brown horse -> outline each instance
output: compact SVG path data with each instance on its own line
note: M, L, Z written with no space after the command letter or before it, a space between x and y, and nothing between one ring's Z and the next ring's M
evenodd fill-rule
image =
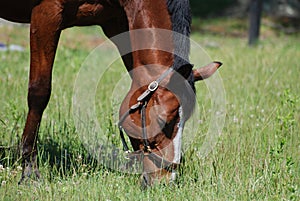
M188 61L190 25L191 20L188 0L56 0L17 0L13 1L0 1L0 17L11 21L23 23L30 23L30 71L28 93L28 105L29 109L26 123L22 137L22 165L23 169L21 181L34 173L37 177L40 177L36 161L37 151L36 139L43 112L49 101L51 90L51 76L54 59L61 31L69 27L78 26L98 25L102 27L106 36L110 38L121 33L129 31L125 41L113 41L120 51L124 63L132 78L132 85L120 108L120 128L125 130L129 136L133 149L143 153L144 172L143 177L146 185L150 185L164 177L171 178L180 161L180 154L179 145L175 143L176 136L183 128L184 123L192 111L194 100L194 81L205 79L215 72L221 63L213 63L205 67L193 71ZM154 29L162 29L177 32L187 37L187 39L183 37L178 39L172 35L163 35ZM146 29L151 28L143 34L137 35L130 31L140 29ZM130 53L122 54L124 45L134 50ZM147 47L154 48L138 50L141 43L146 43ZM160 68L148 68L150 64ZM134 71L137 67L141 70ZM169 51L161 51L167 48Z

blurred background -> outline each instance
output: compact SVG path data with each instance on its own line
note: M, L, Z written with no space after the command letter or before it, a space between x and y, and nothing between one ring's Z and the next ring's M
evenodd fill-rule
M263 26L268 29L267 33L270 35L283 34L294 34L299 33L300 27L300 0L200 0L190 0L192 10L194 19L193 30L218 34L237 36L242 36L248 33L250 34L250 29L255 29L255 26ZM250 26L251 17L254 18L254 26ZM210 19L213 21L206 21Z
M231 16L244 17L247 15L247 11L249 7L249 5L252 0L200 0L202 1L196 0L190 0L194 15L203 17L220 16ZM299 19L300 15L299 11L300 11L300 0L261 0L263 3L263 9L266 15L276 18L282 18Z

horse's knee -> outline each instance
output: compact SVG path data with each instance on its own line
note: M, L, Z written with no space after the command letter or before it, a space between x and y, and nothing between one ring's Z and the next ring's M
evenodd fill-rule
M28 105L30 110L33 110L41 114L46 107L49 101L51 92L51 86L49 83L42 80L41 81L30 83L28 91Z

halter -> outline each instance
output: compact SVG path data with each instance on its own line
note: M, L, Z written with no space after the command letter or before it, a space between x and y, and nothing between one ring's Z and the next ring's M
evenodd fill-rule
M168 171L170 171L175 170L178 164L173 162L171 162L165 159L161 156L153 152L151 148L147 137L146 118L146 113L147 101L150 96L157 90L159 85L163 79L171 73L175 71L174 67L172 66L167 70L158 78L150 83L147 88L137 99L137 103L131 106L121 117L118 124L120 135L121 141L123 146L123 150L127 153L131 153L129 150L128 146L125 139L122 125L126 118L131 114L138 110L140 110L141 116L141 122L143 142L143 150L134 151L133 153L136 154L141 154L146 155L150 158L153 159L153 162L159 164L157 165L163 167ZM185 122L183 118L180 118L180 120L179 125L183 126Z

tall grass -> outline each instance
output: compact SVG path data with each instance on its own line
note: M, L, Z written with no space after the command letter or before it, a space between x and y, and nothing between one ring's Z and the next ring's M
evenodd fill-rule
M79 69L85 58L96 45L93 41L101 42L104 38L97 27L77 28L64 31L57 54L53 76L53 92L42 122L39 135L39 165L43 176L40 182L32 181L18 187L17 182L20 177L20 164L18 147L24 124L27 110L26 100L29 59L29 49L27 45L25 52L0 52L0 106L0 200L7 200L164 200L300 200L300 146L299 133L300 111L299 103L300 99L299 66L297 59L300 55L299 39L295 37L278 36L262 40L258 46L253 48L246 47L246 38L230 38L194 33L192 39L201 44L213 59L222 61L224 65L220 70L226 93L226 123L215 149L204 159L197 158L197 151L201 145L201 136L206 132L210 118L210 101L206 98L207 89L204 82L197 84L197 98L201 113L199 124L199 139L195 139L185 153L178 184L169 186L158 185L146 191L142 191L139 186L139 176L112 171L98 163L85 149L75 128L72 115L72 97L74 83ZM117 132L111 117L114 111L109 100L111 93L111 83L119 80L125 69L120 62L116 62L98 87L97 93L99 116L102 126L106 128L105 134L110 135ZM16 41L24 45L27 38L26 32L26 27L11 28L9 35L0 35L0 39L11 42Z

